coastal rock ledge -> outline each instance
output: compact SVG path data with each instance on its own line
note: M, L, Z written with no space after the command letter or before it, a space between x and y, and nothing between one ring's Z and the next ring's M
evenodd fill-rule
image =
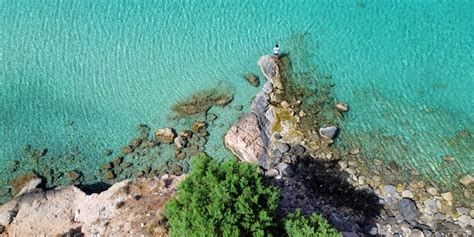
M235 125L233 125L225 136L225 145L238 157L243 161L251 163L258 163L258 157L262 157L265 156L266 150L263 146L262 134L260 129L258 123L257 115L252 112L245 114Z
M22 194L0 207L0 236L60 236L141 236L146 235L146 224L152 223L156 215L163 207L165 202L175 195L177 183L185 177L165 175L159 178L142 178L132 182L128 180L117 183L104 192L91 194L87 194L76 186L69 186L47 191L39 189L30 190L30 192Z
M282 85L277 64L271 56L262 56L259 61L258 64L267 81L263 86L264 89L255 96L250 107L250 111L239 119L228 131L224 138L224 143L227 148L242 161L256 163L261 167L267 170L277 164L271 160L269 153L272 149L271 134L271 129L275 121L274 111L275 107L270 104L270 101L274 102L275 94L282 93Z

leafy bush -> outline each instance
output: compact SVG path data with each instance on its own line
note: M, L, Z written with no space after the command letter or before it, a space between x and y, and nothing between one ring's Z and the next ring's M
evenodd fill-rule
M274 214L279 202L279 191L273 187L266 187L263 183L262 177L256 170L257 166L244 163L239 163L234 159L220 163L206 156L202 156L192 159L192 169L188 176L178 187L177 196L167 204L166 210L171 236L262 236L275 227Z
M299 209L297 211L288 215L284 220L284 227L286 232L288 236L293 237L299 237L328 236L342 236L339 232L329 225L327 221L322 217L318 214L314 213L309 216L305 217Z

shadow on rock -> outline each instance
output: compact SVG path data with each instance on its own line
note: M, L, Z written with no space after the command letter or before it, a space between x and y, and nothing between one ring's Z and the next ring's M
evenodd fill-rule
M90 195L94 193L100 193L105 191L109 189L111 186L110 184L103 182L99 182L95 183L82 185L79 185L78 188L82 191L88 195Z
M357 189L347 182L347 175L337 169L337 161L326 161L316 160L311 157L300 158L300 162L292 167L295 171L293 176L280 179L271 179L269 182L281 188L282 198L279 209L280 218L288 213L300 209L307 215L311 213L316 212L324 216L339 230L345 232L354 232L367 235L370 235L381 212L383 207L379 202L379 197L369 189Z

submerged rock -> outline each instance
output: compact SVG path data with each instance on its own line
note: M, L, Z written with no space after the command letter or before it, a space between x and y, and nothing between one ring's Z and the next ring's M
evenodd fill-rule
M335 108L340 112L344 112L348 111L349 108L348 105L345 103L340 102L335 104Z
M112 160L112 162L114 167L115 167L119 166L123 161L125 159L121 156L118 156L116 157Z
M109 156L113 154L113 151L111 149L107 149L103 151L103 155L105 156Z
M66 174L66 176L67 180L71 182L76 180L80 177L80 173L77 172L73 170L72 171L68 171Z
M113 168L112 164L109 162L105 162L107 163L102 164L100 167L101 170L105 171L109 170Z
M134 138L136 139L132 139L132 141L130 143L130 147L134 148L135 149L137 148L142 144L143 140L139 138Z
M207 112L212 106L224 106L230 103L233 99L233 95L232 91L224 89L213 89L207 90L200 91L194 94L189 98L183 101L177 103L173 105L172 110L180 116L187 116L199 114Z
M125 146L121 148L122 153L126 155L131 154L134 150L135 149L129 146Z
M29 173L22 174L15 177L14 179L10 180L10 185L12 188L12 195L15 196L21 192L25 187L31 187L32 185L33 184L38 182L38 178L40 182L41 180L37 174L33 172L27 172ZM34 181L32 184L31 181ZM36 187L35 185L34 188Z
M319 132L320 136L325 137L323 138L333 139L336 134L337 130L338 130L337 127L333 126L328 126L330 127L324 127L319 129Z
M116 177L113 171L109 170L110 171L106 171L103 176L104 179L107 180L111 180L115 178Z
M217 115L212 113L210 113L206 116L206 120L211 121L215 121L217 119Z
M242 111L243 110L243 106L241 105L236 105L235 107L234 105L234 110L238 111Z
M260 81L258 76L252 73L249 73L244 75L244 79L249 82L252 86L257 87L260 85Z
M192 138L193 132L189 130L184 130L180 132L179 135L180 136L184 137L184 138L188 139Z
M206 123L203 121L195 121L192 125L191 129L193 133L194 132L197 133L201 131L202 129L206 128Z

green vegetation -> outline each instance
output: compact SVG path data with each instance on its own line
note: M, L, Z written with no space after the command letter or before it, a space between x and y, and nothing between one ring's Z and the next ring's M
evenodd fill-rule
M274 224L273 216L278 204L279 193L275 188L264 186L261 175L256 171L257 167L253 165L239 163L234 159L220 163L208 157L203 156L192 159L192 170L179 187L177 197L166 206L166 215L169 221L171 236L246 236L250 235L263 236Z
M287 234L292 237L314 237L319 236L323 237L332 236L342 236L339 232L329 225L327 221L322 217L314 213L306 217L302 214L301 210L297 210L297 211L288 215L284 220L284 227Z
M283 226L275 217L279 199L279 192L276 188L265 186L263 176L257 172L257 166L245 163L240 163L233 159L219 163L215 160L206 156L192 158L192 170L178 188L177 196L166 205L165 215L168 220L170 236L272 236L272 232L277 236L285 235L283 231L276 233ZM288 216L285 220L284 226L289 236L297 236L301 234L338 233L331 229L325 220L315 214L307 218L303 217L299 211Z

